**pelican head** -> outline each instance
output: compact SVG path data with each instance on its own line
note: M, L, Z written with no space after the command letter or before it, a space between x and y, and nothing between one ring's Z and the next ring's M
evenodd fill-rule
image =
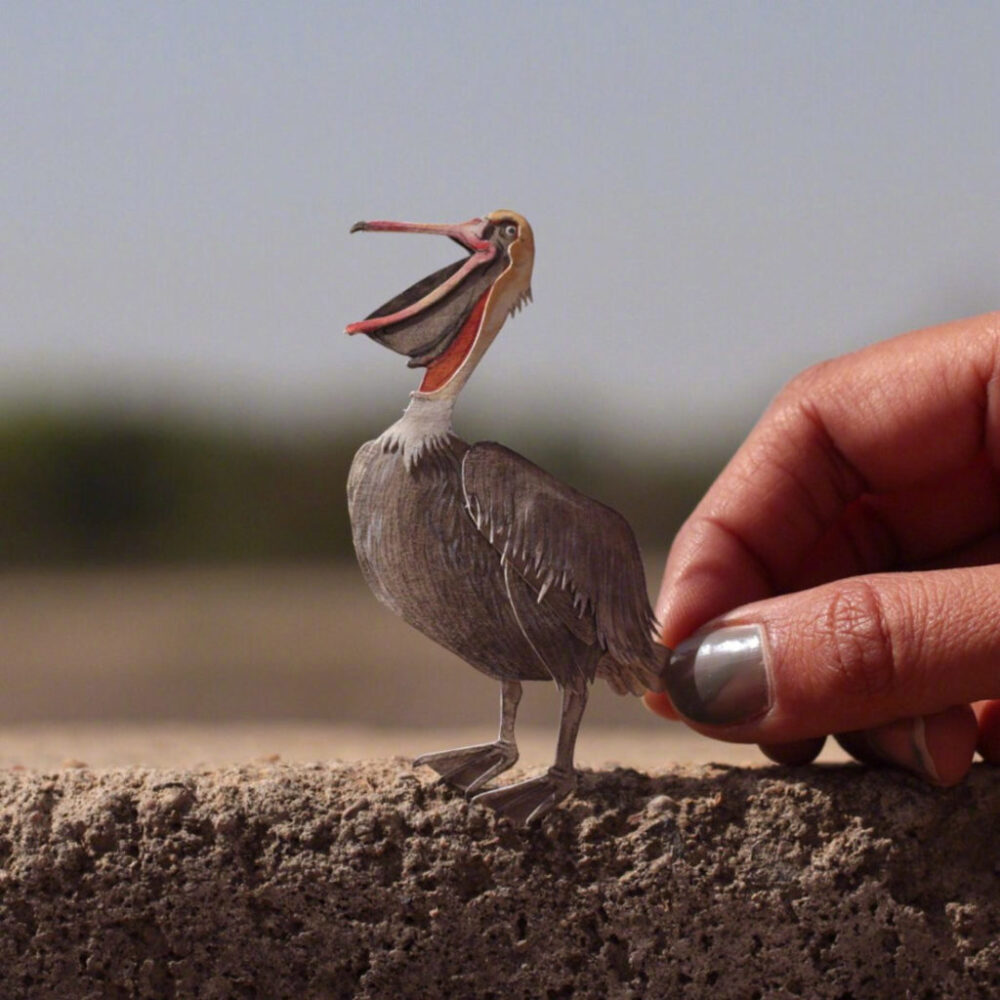
M417 396L454 398L508 317L531 299L531 277L534 255L533 233L527 220L513 211L501 210L457 224L429 224L383 221L357 222L350 231L431 233L449 237L469 252L467 256L415 283L362 320L345 327L348 334L363 333L383 345L410 358L409 366L427 368Z

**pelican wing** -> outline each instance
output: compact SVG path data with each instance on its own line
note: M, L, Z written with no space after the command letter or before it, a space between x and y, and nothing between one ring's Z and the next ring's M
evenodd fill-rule
M652 639L654 619L650 608L639 550L630 526L618 512L576 491L511 450L496 443L487 442L475 444L463 458L462 477L466 507L475 524L506 563L510 563L537 594L538 604L546 602L575 634L599 646L610 660L641 681L651 680L659 670L659 659ZM605 663L604 675L613 666Z

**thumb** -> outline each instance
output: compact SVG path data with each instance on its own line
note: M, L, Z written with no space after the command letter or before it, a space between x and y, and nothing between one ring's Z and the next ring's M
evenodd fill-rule
M677 647L667 671L666 688L673 706L697 729L711 736L737 742L788 743L833 733L869 729L902 718L932 715L953 706L1000 696L1000 566L857 577L741 607L706 626Z

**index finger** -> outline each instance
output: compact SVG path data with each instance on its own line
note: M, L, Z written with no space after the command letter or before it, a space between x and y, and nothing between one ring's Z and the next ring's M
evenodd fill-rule
M672 646L707 621L739 605L785 592L807 554L852 503L867 495L901 490L962 468L984 453L994 469L1000 470L1000 316L999 312L902 335L807 370L781 391L678 534L669 557L656 609L665 643ZM873 531L854 537L857 546L889 545Z

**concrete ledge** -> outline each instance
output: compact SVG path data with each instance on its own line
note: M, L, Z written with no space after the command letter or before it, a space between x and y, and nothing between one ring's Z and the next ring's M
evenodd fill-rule
M150 998L685 997L742 998L984 997L1000 995L1000 774L980 765L960 788L942 793L902 775L845 766L807 769L704 767L649 776L626 770L585 774L580 797L533 831L514 830L396 761L325 766L262 765L218 771L113 770L9 771L0 776L0 996L6 998Z

